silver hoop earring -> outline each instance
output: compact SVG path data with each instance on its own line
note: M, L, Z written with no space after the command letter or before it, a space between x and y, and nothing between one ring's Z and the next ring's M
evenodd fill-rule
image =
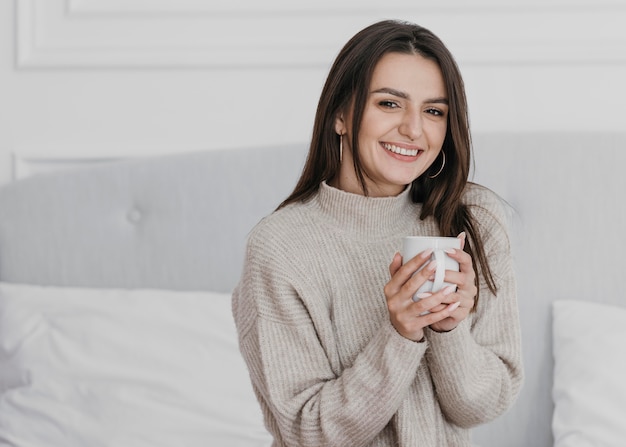
M445 153L443 150L441 151L443 158L442 165L437 173L431 176L428 177L432 179L433 179L437 177L443 170L446 163L446 158Z
M339 152L340 152L339 156L340 160L340 164L342 163L343 147L343 134L339 134L340 138Z

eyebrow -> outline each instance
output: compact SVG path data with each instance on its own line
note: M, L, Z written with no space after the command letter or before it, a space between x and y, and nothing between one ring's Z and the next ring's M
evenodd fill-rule
M405 92L391 88L385 87L373 91L370 93L379 93L390 94L397 97L404 99L410 99L410 95ZM428 99L423 103L439 103L448 105L449 103L448 99L444 97L439 97L435 98Z

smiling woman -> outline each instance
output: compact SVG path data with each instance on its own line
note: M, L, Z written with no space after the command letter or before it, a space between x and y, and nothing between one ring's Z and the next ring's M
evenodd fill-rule
M262 220L250 234L243 274L233 294L233 309L241 350L275 446L470 446L469 428L486 422L505 412L518 394L522 378L519 322L514 279L503 205L495 193L467 181L471 159L470 136L463 82L456 63L443 43L426 28L406 22L382 21L363 29L344 46L331 68L319 102L307 162L294 190L273 214ZM442 273L449 286L413 301L414 293L434 275L437 266L428 250L404 261L398 251L404 236L458 236L460 248L446 249L446 253L460 268Z
M351 146L352 124L352 112L337 117L335 129L342 139L347 135L346 151L344 151L345 162L341 164L339 174L329 184L345 191L360 194L367 192L371 197L398 195L406 186L425 172L439 155L446 134L448 109L447 93L441 70L435 62L418 54L387 53L378 63L373 72L369 96L364 109L358 143L366 184L366 189L360 184L354 169Z

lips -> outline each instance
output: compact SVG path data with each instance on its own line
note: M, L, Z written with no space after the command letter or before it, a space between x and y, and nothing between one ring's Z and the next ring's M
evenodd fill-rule
M422 150L415 148L407 148L388 143L381 143L382 147L391 152L400 155L416 157Z

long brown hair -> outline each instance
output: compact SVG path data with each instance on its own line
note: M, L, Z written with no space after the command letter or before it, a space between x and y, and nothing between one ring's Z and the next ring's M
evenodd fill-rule
M317 192L322 182L331 180L338 174L340 166L339 139L335 129L336 118L349 107L353 107L351 145L354 168L364 193L368 194L365 177L359 155L358 137L371 79L375 66L382 57L388 53L417 54L435 61L440 67L447 90L449 105L447 129L442 148L442 153L426 172L412 182L411 197L414 202L423 204L420 219L425 219L432 215L436 220L441 235L454 236L465 230L468 237L464 249L473 257L477 281L481 272L491 292L495 294L497 289L485 252L483 241L468 206L461 202L468 180L471 161L471 140L464 84L458 67L452 55L440 39L427 29L413 23L388 20L371 25L356 34L343 48L333 63L320 97L315 119L312 138L307 159L300 178L294 190L281 204L279 209L291 203L307 201ZM445 154L445 168L436 176L443 160Z

